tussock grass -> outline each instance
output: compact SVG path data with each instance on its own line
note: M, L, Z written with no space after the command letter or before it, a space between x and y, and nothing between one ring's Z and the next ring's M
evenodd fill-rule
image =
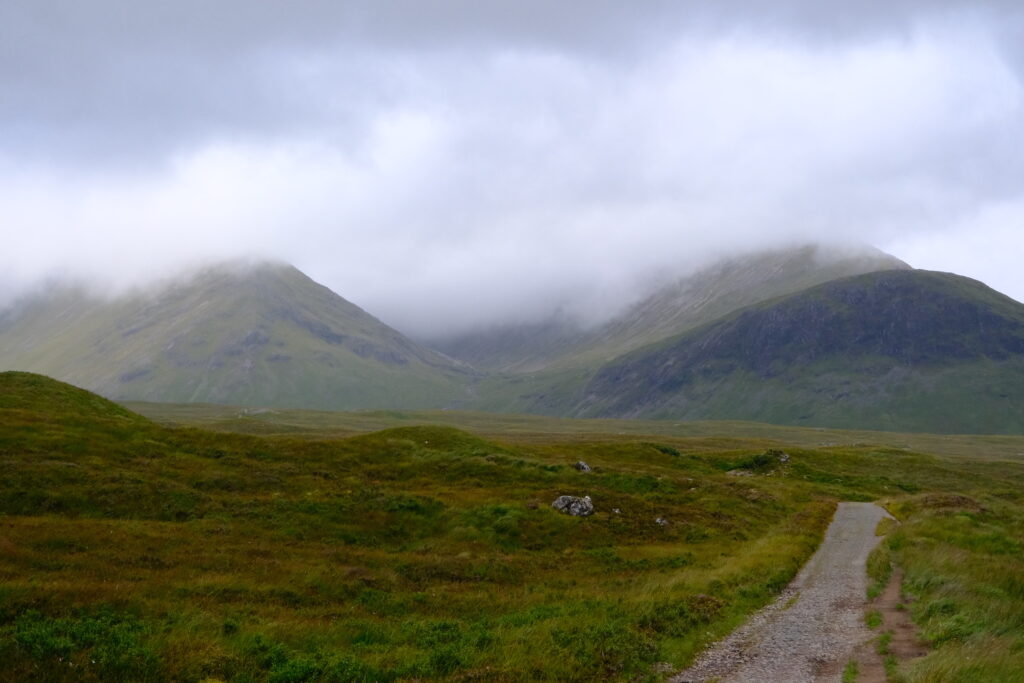
M868 600L873 600L883 593L891 578L893 569L890 549L886 544L881 544L869 553L867 561L867 572L869 580L867 591Z
M923 494L905 499L893 508L904 523L887 541L894 557L904 569L904 590L916 598L911 607L912 619L921 626L923 637L936 648L932 653L907 667L906 679L912 681L1024 680L1024 555L1020 552L1024 537L1024 509L1017 495L979 490L970 494ZM1019 484L1019 472L1008 467L1002 484Z
M5 676L42 679L386 680L458 676L505 680L647 677L656 661L685 662L710 639L725 633L748 612L772 600L814 550L833 510L832 500L728 480L711 460L684 457L672 447L647 441L526 444L488 440L445 426L400 427L341 439L266 438L157 426L84 392L29 375L5 376L0 481L0 580L0 666ZM549 502L562 493L593 496L597 514L576 519L555 512ZM577 458L591 460L595 471L583 475L570 466Z
M43 680L205 680L268 681L429 679L542 680L649 679L658 661L683 667L709 642L725 634L778 594L817 547L838 500L889 499L902 524L882 542L886 552L906 570L906 587L920 597L913 612L937 650L906 675L923 679L968 664L946 654L981 642L993 656L986 672L1004 673L1019 662L1021 498L1015 494L1024 477L1019 464L943 458L871 445L814 448L787 444L785 466L757 459L779 443L751 435L615 434L581 422L578 433L537 434L511 419L476 434L441 425L406 425L346 436L272 429L273 437L162 427L72 387L22 373L0 373L0 673L5 678ZM589 518L568 518L549 507L560 494L591 495L598 512ZM581 458L594 467L584 475L571 467ZM738 463L750 469L750 476L729 476Z

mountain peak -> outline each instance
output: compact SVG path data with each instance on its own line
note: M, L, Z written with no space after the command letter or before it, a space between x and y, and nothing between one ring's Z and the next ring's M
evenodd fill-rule
M1005 432L1021 429L1020 405L1024 397L1024 306L974 280L944 273L897 268L838 279L783 297L744 308L701 327L615 359L598 371L581 394L586 397L576 410L588 416L628 416L736 419L841 427L919 429L926 431ZM949 398L970 394L969 402Z
M428 406L459 397L466 369L443 356L418 345L288 264L269 262L229 262L206 267L164 285L110 299L77 297L73 301L56 292L33 299L8 316L0 330L0 368L41 372L113 398L123 399L332 408L408 408Z
M479 331L433 342L434 347L451 356L485 369L524 372L591 365L696 327L742 307L843 277L882 270L910 270L908 264L873 247L862 245L805 244L794 246L754 251L717 260L695 271L665 279L637 302L595 329L584 329L571 319L555 317L540 323Z

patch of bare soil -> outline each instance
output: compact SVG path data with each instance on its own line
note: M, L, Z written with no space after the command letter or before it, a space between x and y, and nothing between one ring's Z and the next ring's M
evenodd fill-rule
M875 629L877 637L861 645L857 650L854 658L858 666L857 683L884 683L888 680L886 663L888 659L890 669L894 669L899 663L923 656L928 652L927 646L918 637L917 628L910 618L909 611L910 600L901 594L902 572L896 569L883 593L868 604L865 615L877 610L881 617L881 625ZM888 642L883 645L879 639L884 637Z

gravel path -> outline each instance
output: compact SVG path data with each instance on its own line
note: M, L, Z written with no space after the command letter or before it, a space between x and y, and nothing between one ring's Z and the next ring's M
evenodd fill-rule
M743 626L702 654L691 668L672 678L672 683L694 683L702 681L799 683L817 681L841 681L842 670L859 644L872 637L863 621L866 598L866 557L880 540L874 533L879 520L889 515L880 507L870 503L840 503L821 546L775 603L762 610Z

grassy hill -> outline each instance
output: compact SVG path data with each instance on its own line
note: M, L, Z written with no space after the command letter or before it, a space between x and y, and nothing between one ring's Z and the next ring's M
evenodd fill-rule
M58 288L24 301L0 318L0 368L45 373L113 398L168 401L205 401L238 404L338 408L439 407L462 396L470 370L413 342L290 266L264 264L213 268L157 290L106 300L72 288Z
M989 441L963 436L953 440L979 457L938 456L877 445L810 446L818 431L795 430L683 435L614 433L614 423L556 421L464 415L477 434L397 414L341 415L272 412L233 418L261 423L274 437L158 425L82 390L27 373L0 373L0 677L15 680L117 680L348 681L440 678L502 680L660 680L779 591L815 548L836 499L886 499L903 522L884 547L904 568L914 614L937 649L906 672L911 680L1011 680L1024 666L1021 532L1024 528L1023 459L981 455ZM597 510L590 518L567 517L548 506L560 494L591 495ZM216 408L205 418L194 405L168 412L217 422ZM804 445L789 446L778 437L800 434ZM588 474L571 467L580 458L594 467ZM407 424L369 432L387 419ZM785 464L767 449L786 448Z
M735 419L854 428L876 428L926 432L1021 433L1024 423L1024 306L974 281L953 275L920 271L888 271L844 279L746 309L687 334L629 354L603 367L580 393L580 403L566 411L584 415Z

